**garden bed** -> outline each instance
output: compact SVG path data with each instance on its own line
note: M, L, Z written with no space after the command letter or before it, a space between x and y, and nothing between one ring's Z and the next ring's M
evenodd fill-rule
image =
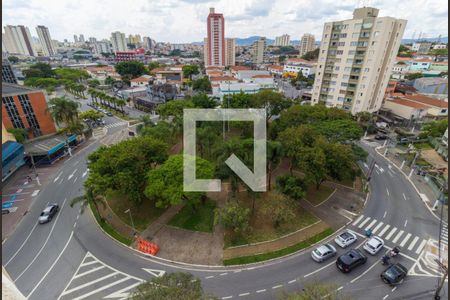
M207 232L212 233L214 226L214 211L216 207L216 203L212 200L208 200L204 205L200 204L196 205L196 209L194 210L191 205L185 205L168 223L168 225L194 231Z

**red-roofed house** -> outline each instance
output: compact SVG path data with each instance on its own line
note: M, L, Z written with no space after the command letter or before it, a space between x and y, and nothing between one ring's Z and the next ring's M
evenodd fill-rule
M152 76L148 75L142 75L142 76L130 80L131 87L143 86L148 85L149 81L151 80Z
M279 65L269 65L268 67L267 65L267 70L272 74L281 76L283 73L284 67Z
M210 77L210 80L212 88L212 94L215 96L219 96L220 90L219 92L220 86L220 84L231 84L238 83L238 79L235 78L231 76L217 76L213 77Z
M428 97L424 95L418 94L410 95L406 95L395 93L385 99L383 106L383 108L390 110L393 114L405 119L409 120L412 118L418 120L422 119L425 117L435 118L439 118L444 117L448 115L448 102Z

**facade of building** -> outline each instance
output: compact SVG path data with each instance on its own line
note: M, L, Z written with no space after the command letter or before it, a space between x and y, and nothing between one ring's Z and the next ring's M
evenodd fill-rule
M145 50L142 48L137 49L132 51L126 51L122 52L120 51L115 53L115 57L114 60L118 62L123 61L139 61L143 62L145 59Z
M413 44L412 49L413 51L418 53L419 54L425 54L429 53L430 50L432 46L432 43L430 42L417 42Z
M436 44L435 46L434 44L432 48L435 49L447 49L448 46L445 44Z
M300 42L299 55L302 56L308 52L313 51L315 48L315 36L307 33L303 35Z
M427 117L433 119L446 117L448 114L448 103L445 101L436 99L420 94L405 95L399 94L393 94L386 97L383 107L385 110L389 110L394 115L407 120L421 120Z
M126 41L125 34L117 31L111 33L111 42L113 50L113 52L126 52L127 50L127 46Z
M207 30L208 34L207 41L207 45L206 49L207 53L205 64L207 66L225 66L225 27L224 18L223 14L215 13L215 8L210 8L210 12L207 18Z
M274 46L289 46L290 44L290 36L288 34L284 34L284 35L276 37L275 40Z
M238 94L242 92L248 94L254 94L260 91L261 90L261 86L259 84L255 83L247 83L241 82L239 83L230 83L232 84L224 83L220 84L218 92L219 97L222 102L224 98L224 97L228 95Z
M78 37L75 33L74 38L74 43L78 43L79 41Z
M53 45L49 30L48 28L42 25L40 25L35 28L37 32L44 56L53 56L55 55L55 51Z
M143 37L143 45L144 49L149 50L151 50L155 48L155 46L156 42L149 37Z
M130 80L130 83L131 87L145 86L149 84L149 80L150 81L152 77L149 75L143 75L141 76Z
M3 60L2 63L2 82L17 84L17 80L12 68L8 60Z
M33 41L30 33L29 28L22 25L14 26L8 25L4 27L5 33L5 37L3 46L6 51L13 54L19 54L31 56L36 56L35 50L33 46Z
M85 43L85 39L83 34L80 34L79 37L79 42L81 43Z
M298 72L302 72L303 76L307 77L315 73L317 63L308 61L303 59L295 58L289 58L284 66L283 72L286 73L298 74Z
M56 129L53 121L47 109L46 97L43 91L30 88L14 84L2 82L2 120L6 128L6 129L15 128L21 128L27 130L30 138L34 138L40 136L55 133Z
M418 92L428 94L447 94L448 92L448 78L429 78L423 77L425 78L420 78L415 80L414 83L414 87Z
M330 107L339 107L349 111L353 114L364 111L375 112L381 108L384 96L407 21L390 17L378 17L379 9L368 7L354 9L353 19L341 21L325 23L324 28L314 86L313 90L312 105L323 102Z
M112 49L111 45L109 41L97 41L99 42L94 42L92 46L92 49L95 54L100 55L103 53L112 53Z
M264 61L264 53L267 45L266 43L266 39L265 37L261 37L261 38L253 43L251 51L252 53L252 62L255 64L262 64Z
M225 66L229 67L230 66L235 66L236 46L235 39L233 38L226 38L225 41L226 46L225 49Z

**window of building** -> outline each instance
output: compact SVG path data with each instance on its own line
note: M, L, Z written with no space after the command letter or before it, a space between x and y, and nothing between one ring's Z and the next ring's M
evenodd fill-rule
M340 33L340 38L346 38L347 37L347 33L342 33L341 35Z
M351 67L347 67L343 70L346 72L350 72L352 68Z
M344 97L338 97L338 101L341 102L345 101L344 100Z
M18 96L19 100L20 103L25 114L25 116L35 137L42 135L41 130L36 117L30 101L28 97L28 95L24 94Z
M348 83L344 82L342 82L341 85L343 87L347 87L348 85Z
M16 105L14 101L13 97L2 97L2 101L5 106L8 116L14 128L20 128L24 129L25 127L20 116Z
M354 60L351 58L350 58L346 60L346 63L350 64L353 63Z
M337 46L337 42L331 42L330 46L334 47Z
M376 43L376 41L372 41L371 45L374 46Z
M361 29L362 27L362 23L358 23L354 24L354 29Z
M335 66L335 70L338 71L340 70L340 67L339 66Z
M348 55L355 55L356 51L354 50L349 50Z
M337 50L336 53L337 55L341 55L345 52L342 50Z
M330 85L334 85L332 86L336 85L336 81L330 81Z
M340 42L339 41L338 46L345 46L345 42Z
M365 68L364 70L366 73L370 71L370 68Z

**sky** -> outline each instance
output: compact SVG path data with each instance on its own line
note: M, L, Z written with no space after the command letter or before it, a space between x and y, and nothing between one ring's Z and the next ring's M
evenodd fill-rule
M318 38L322 35L323 23L351 18L355 7L370 6L380 9L380 16L389 16L408 20L404 38L411 38L416 31L415 38L422 32L428 37L437 37L440 33L444 37L448 35L448 2L443 0L325 0L172 0L2 0L2 25L24 25L30 28L32 36L38 36L35 29L37 25L48 26L52 39L73 41L73 34L83 34L86 40L92 36L98 39L109 38L112 31L120 31L126 34L139 34L143 36L149 36L159 42L183 43L203 41L206 34L206 20L210 7L215 7L216 11L225 15L225 37L238 37L243 38L256 35L272 38L286 33L290 35L292 40L298 40L305 33L314 33Z

